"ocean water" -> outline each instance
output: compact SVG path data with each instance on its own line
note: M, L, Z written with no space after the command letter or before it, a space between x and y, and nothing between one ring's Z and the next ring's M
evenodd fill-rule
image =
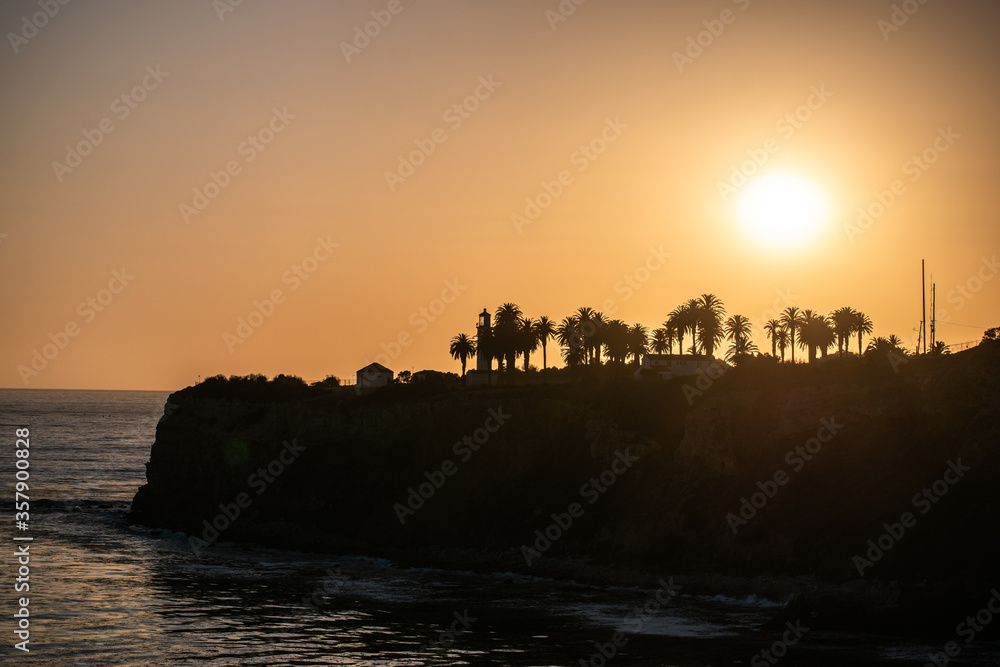
M776 638L759 630L781 604L771 599L659 595L664 604L655 605L658 581L646 588L599 587L500 573L488 574L402 567L383 560L254 548L220 542L195 554L182 534L130 525L124 518L136 489L144 482L145 466L167 395L161 392L0 390L0 464L3 555L4 613L0 618L0 663L59 665L594 665L747 665ZM929 652L940 652L943 644L810 632L779 663L790 665L925 665ZM15 428L31 429L29 531L18 531L14 527ZM14 594L14 536L31 535L30 592ZM15 598L30 597L30 654L15 650ZM955 665L1000 665L1000 651L992 644L966 646Z

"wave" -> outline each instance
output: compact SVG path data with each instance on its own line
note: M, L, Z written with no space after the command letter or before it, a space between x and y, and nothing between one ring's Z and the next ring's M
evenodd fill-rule
M30 500L30 512L61 511L83 511L101 509L130 510L132 502L115 499L57 499L41 498ZM15 503L11 500L0 501L0 511L7 512L14 512Z

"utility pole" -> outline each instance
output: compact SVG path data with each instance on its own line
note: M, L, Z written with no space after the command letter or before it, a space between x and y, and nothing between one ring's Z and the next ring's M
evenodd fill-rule
M936 342L936 338L935 334L936 328L936 283L933 282L933 276L932 278L931 305L931 318L930 337L931 349L933 353Z
M925 260L922 260L922 311L921 332L921 336L923 343L923 353L926 354L926 306L926 292L925 269Z

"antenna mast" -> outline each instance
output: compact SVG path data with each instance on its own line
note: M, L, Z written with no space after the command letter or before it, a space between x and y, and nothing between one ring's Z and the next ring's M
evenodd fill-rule
M933 353L936 342L936 338L935 334L936 328L936 283L933 282L933 276L932 279L931 302L931 316L930 339L931 349Z
M926 291L925 268L925 259L921 261L922 268L922 311L921 332L921 336L923 343L923 353L926 354Z

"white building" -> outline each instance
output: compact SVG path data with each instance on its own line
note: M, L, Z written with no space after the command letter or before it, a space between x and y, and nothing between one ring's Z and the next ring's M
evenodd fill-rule
M633 376L637 379L644 377L655 377L662 380L676 377L696 374L700 371L708 372L709 368L716 365L723 365L724 362L707 355L644 354L639 368L635 372Z
M385 387L392 382L394 375L393 371L376 362L357 371L357 387L362 389L367 388Z

